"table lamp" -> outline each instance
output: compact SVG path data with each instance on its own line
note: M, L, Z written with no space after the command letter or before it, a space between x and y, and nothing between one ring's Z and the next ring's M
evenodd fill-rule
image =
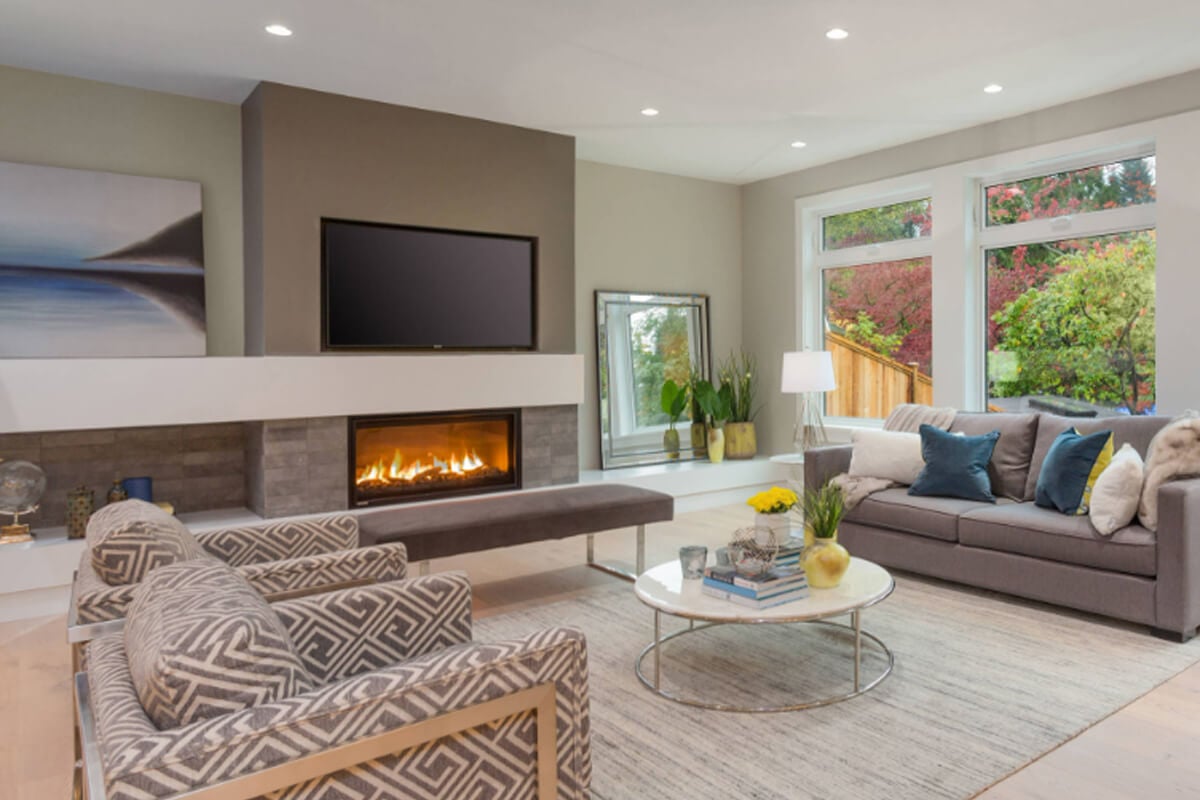
M801 454L809 448L829 443L823 422L821 398L816 395L836 388L831 353L827 351L784 352L782 370L782 392L800 395L800 405L794 432L794 445Z

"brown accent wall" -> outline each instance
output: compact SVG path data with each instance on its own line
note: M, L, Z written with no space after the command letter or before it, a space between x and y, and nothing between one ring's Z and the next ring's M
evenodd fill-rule
M574 139L568 136L263 82L243 104L243 133L247 354L313 354L320 351L320 218L325 217L538 236L539 240L538 291L539 351L574 353Z

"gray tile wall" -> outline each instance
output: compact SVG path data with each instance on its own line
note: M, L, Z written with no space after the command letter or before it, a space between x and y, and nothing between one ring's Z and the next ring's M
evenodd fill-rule
M348 502L348 419L344 417L281 420L246 423L246 473L249 477L247 494L250 508L266 518L347 509Z
M15 434L0 434L0 460L31 460L46 472L48 486L39 511L28 519L35 528L64 525L67 493L78 484L95 489L96 508L103 506L105 495L114 478L148 475L154 479L154 499L171 501L179 512L248 507L266 518L346 509L348 505L348 422L346 416L256 422ZM523 486L529 488L575 483L579 476L576 405L523 408L521 433Z
M153 479L154 499L171 501L179 512L246 506L245 453L244 429L241 423L215 424L14 434L0 434L0 458L7 460L28 460L40 466L47 474L47 489L38 512L29 519L35 527L64 525L67 493L81 484L95 490L96 508L101 507L114 478L149 476Z
M579 476L578 433L578 407L574 405L526 408L522 410L522 452L523 488L530 488L575 483Z

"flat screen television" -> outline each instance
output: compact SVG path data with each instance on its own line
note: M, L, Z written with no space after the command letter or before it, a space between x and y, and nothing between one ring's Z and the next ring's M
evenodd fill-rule
M327 350L415 349L528 350L536 347L536 237L519 236L323 219L322 224L322 349Z

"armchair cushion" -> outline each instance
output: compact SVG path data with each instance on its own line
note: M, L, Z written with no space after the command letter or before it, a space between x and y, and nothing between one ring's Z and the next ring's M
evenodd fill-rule
M471 637L471 587L466 573L450 572L407 580L354 588L275 603L271 606L288 630L294 648L310 674L321 684L339 680L470 641Z
M558 798L581 800L587 799L591 773L586 644L582 633L569 628L549 628L519 640L456 646L376 671L362 674L298 695L172 730L156 731L129 687L126 660L119 636L103 636L90 644L88 679L109 800L141 800L179 792L242 775L546 683L555 684ZM536 770L534 714L527 712L332 773L287 790L288 800L324 800L331 797L395 797L416 798L532 796Z
M326 553L265 563L249 564L237 568L237 572L244 577L255 590L268 597L287 592L298 592L378 581L393 581L405 577L407 565L406 549L402 543Z
M150 574L134 594L123 635L132 681L143 708L159 729L175 728L288 697L312 688L313 682L292 648L286 629L261 596L229 567L213 559L161 567Z
M74 593L76 622L80 624L89 624L121 619L125 617L127 609L137 588L137 584L110 585L101 580L93 567L91 553L85 550L81 556L74 583Z
M88 521L86 537L95 574L110 586L140 583L151 570L161 566L204 557L204 551L180 521L156 506L141 500L130 499L108 505L95 512Z
M349 514L336 514L317 518L280 520L261 524L221 529L197 534L195 538L207 552L232 566L241 566L310 556L357 548L359 544L359 529L357 517Z

